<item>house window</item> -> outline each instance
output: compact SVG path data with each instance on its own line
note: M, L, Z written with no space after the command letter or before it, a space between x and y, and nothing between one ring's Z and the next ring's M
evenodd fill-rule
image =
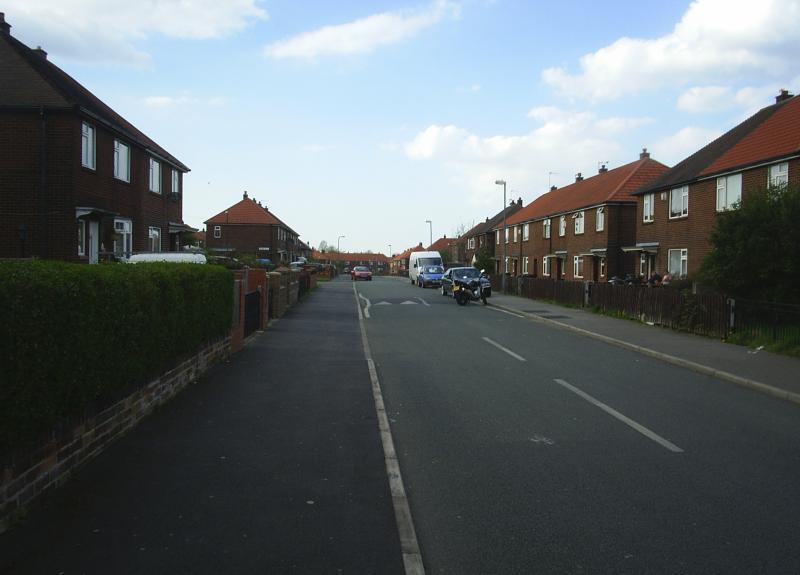
M161 229L157 227L149 227L149 248L151 252L161 252L161 241L160 239Z
M768 185L774 187L784 187L788 185L788 162L785 162L776 164L769 167Z
M543 238L548 239L551 237L551 221L549 218L543 221Z
M475 247L475 239L474 237L468 239L468 249L474 249Z
M546 256L542 258L542 274L545 276L550 276L550 258Z
M528 241L529 239L529 224L527 223L523 225L522 232L522 240L524 241Z
M161 186L160 188L161 178L160 163L153 158L149 158L149 187L150 191L156 193L161 194Z
M495 234L496 244L499 245L500 231L498 230L497 229Z
M113 246L114 254L119 257L129 257L132 252L132 221L125 219L115 219L114 224L114 229L117 237L114 239Z
M573 272L573 276L577 278L583 278L583 270L584 258L580 256L574 256L573 263L574 263Z
M596 213L596 231L601 233L604 229L604 207L600 206L602 207L597 208Z
M559 236L561 237L565 236L566 230L566 217L567 216L563 215L560 217L559 224Z
M688 216L688 199L689 191L688 186L681 186L683 187L672 189L670 192L670 218L678 218Z
M577 235L584 233L584 213L585 212L581 211L574 214L573 213L573 217L575 221L574 226L574 233Z
M654 203L655 195L652 193L648 194L645 194L643 198L643 222L654 222Z
M216 238L221 238L221 226L217 225L218 226L214 226L213 233L213 237Z
M505 242L506 244L509 243L509 239L510 231L508 227L506 227L504 233L505 238Z
M171 193L175 195L180 195L180 182L179 171L172 169L172 184Z
M522 273L526 275L528 274L529 261L529 257L524 255L523 260L523 266Z
M514 243L517 243L518 242L519 230L519 226L515 226L513 230L513 239Z
M504 270L506 274L508 274L509 264L509 259L507 256L504 261L505 263Z
M78 240L77 253L80 257L85 255L86 224L85 220L78 220Z
M115 139L114 142L114 177L125 182L130 182L130 150L129 146L120 141Z
M735 205L741 201L742 183L742 174L736 174L717 178L717 189L716 210L720 212L732 209Z
M95 137L95 127L85 122L82 122L82 166L94 170L95 168L95 163L96 151L95 146L96 142Z
M647 277L647 259L648 261L647 255L644 251L640 253L639 274L641 276Z
M606 259L605 257L601 257L600 259L599 257L599 276L601 277L605 277L606 275Z
M688 259L688 249L670 249L668 252L668 272L675 277L687 277Z

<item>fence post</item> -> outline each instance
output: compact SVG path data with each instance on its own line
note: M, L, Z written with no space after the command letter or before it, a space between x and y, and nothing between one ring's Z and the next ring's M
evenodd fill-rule
M729 311L730 309L729 316L729 333L735 332L735 299L729 297L728 301Z

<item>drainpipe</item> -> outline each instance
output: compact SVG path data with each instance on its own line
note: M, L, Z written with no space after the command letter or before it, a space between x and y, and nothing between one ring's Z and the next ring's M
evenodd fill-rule
M50 241L52 236L49 224L49 208L47 200L47 121L44 106L40 106L40 190L40 197L43 229L41 235L44 241L44 243L41 253L44 258L49 258L51 255Z

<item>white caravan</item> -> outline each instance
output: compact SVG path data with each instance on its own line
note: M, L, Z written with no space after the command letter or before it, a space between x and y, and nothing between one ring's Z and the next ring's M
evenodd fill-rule
M438 251L422 251L418 252L411 252L409 260L409 276L412 284L417 284L418 276L424 266L431 266L435 265L439 266L443 265L441 256Z

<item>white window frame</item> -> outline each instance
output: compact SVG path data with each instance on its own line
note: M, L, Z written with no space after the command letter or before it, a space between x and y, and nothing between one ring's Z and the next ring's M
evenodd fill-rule
M119 180L127 182L130 182L130 146L115 138L114 143L114 177Z
M507 227L506 226L504 233L504 237L506 245L507 244L509 243L510 229Z
M82 122L82 137L81 160L82 166L92 170L96 170L96 130L94 126L86 122Z
M529 257L527 256L523 256L523 263L522 272L525 276L526 275L528 274L529 262Z
M788 162L783 162L775 164L769 166L768 175L768 186L782 188L788 186L788 174L789 176Z
M654 222L654 215L655 193L650 193L643 196L643 222Z
M584 225L584 211L580 211L573 214L574 222L574 235L580 235L584 233L585 226Z
M510 259L509 257L505 257L504 262L505 262L504 267L505 273L508 274L509 260Z
M681 187L670 190L669 200L670 204L669 208L670 212L669 219L676 219L683 218L688 216L689 198L689 190L688 186L681 186ZM679 211L674 209L676 203L680 203Z
M599 260L599 276L601 277L605 277L606 275L606 258L604 257L600 257Z
M604 231L604 220L605 216L604 211L604 207L602 206L597 208L596 213L596 232L600 232Z
M519 225L515 226L514 225L513 234L513 242L516 243L518 242L518 239L520 235L519 232Z
M524 241L528 241L529 239L529 223L525 223L523 226L522 231L522 240Z
M687 276L688 268L688 249L684 248L668 249L668 257L667 261L668 265L668 272L674 277L679 277L684 278ZM678 270L673 264L673 253L678 263Z
M550 218L543 220L543 238L548 240L551 236L551 220Z
M716 211L721 212L731 210L735 204L741 202L742 188L742 173L734 174L733 175L718 177L716 188Z
M180 196L181 191L180 188L180 178L178 170L172 169L172 178L171 176L172 184L171 193Z
M159 161L152 157L149 157L149 190L154 193L161 194L161 166Z
M219 225L215 225L213 229L213 237L217 239L221 238L222 235L221 230L221 226Z
M472 237L468 239L468 249L475 249L475 239L476 238Z
M82 219L77 220L78 226L78 247L77 252L78 256L85 256L86 230L86 221Z
M161 253L161 228L151 226L148 230L148 243L151 253ZM157 243L154 242L157 238Z
M501 244L500 243L500 230L496 230L495 234L496 244L497 245Z
M551 274L550 265L550 258L546 256L542 258L542 272L543 276L548 276L548 278Z
M114 239L113 244L113 250L116 256L128 257L132 254L133 244L132 239L133 227L132 220L122 218L114 219L114 229L115 233L121 236L120 240ZM121 246L117 244L121 242Z
M559 225L559 237L564 237L566 233L566 217L567 216L564 215L560 216Z
M584 257L575 255L573 259L573 277L578 278L583 278L584 262Z

